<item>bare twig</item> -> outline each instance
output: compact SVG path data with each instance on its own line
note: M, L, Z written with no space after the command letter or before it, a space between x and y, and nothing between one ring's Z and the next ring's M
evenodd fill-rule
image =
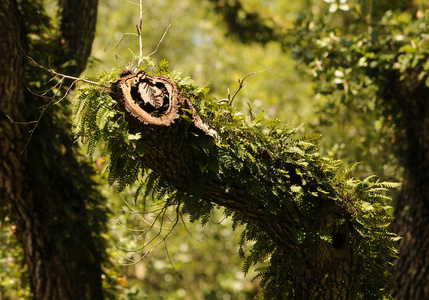
M183 219L183 217L181 213L180 215L179 215L182 221L183 225L185 229L192 238L199 242L202 242L196 238L189 230L186 225L186 223Z
M66 97L77 82L83 82L95 85L108 89L110 88L99 83L82 78L72 76L60 73L51 68L46 67L38 63L31 57L27 55L23 49L22 49L25 56L31 63L53 75L54 75L46 84L58 77L62 78L54 85L54 86L45 91L41 93L37 93L29 89L31 93L37 96L44 98L50 99L49 103L41 107L43 108L41 113L37 120L25 123L21 122L16 124L28 124L33 123L35 124L32 130L30 130L30 135L25 145L23 150L21 151L21 155L24 153L28 146L35 131L36 130L41 119L49 106L55 105L62 101ZM57 97L59 93L64 82L64 79L70 79L74 81L70 85L66 90L63 96L58 100L54 102L55 97ZM53 96L47 97L47 93L52 91L56 89ZM13 119L9 118L11 121Z
M148 229L141 230L139 229L134 229L124 226L126 225L121 224L121 223L117 217L114 218L118 225L124 229L129 231L136 232L148 232Z
M166 241L164 238L164 243L165 251L167 255L168 261L169 259L170 264L175 272L177 272L176 268L174 266L169 253Z
M157 243L147 252L140 258L137 260L128 259L133 262L132 263L124 264L122 265L134 265L141 261L142 260L147 256L153 252L160 244L164 242L174 229L177 225L179 221L179 217L177 216L175 221L172 227L170 228L168 233ZM158 234L145 245L139 249L131 252L138 252L142 250L159 236L159 231ZM176 212L180 211L179 210L180 205L178 205L176 209Z
M171 15L170 18L169 23L163 35L158 43L158 44L156 48L153 52L148 55L148 57L149 57L157 52L166 35L168 31L171 26Z
M158 0L152 3L143 10L140 16L141 16L142 19L142 15L150 8L154 5L158 3L160 0Z
M151 7L160 1L160 0L155 1L144 9L143 8L143 1L141 0L137 3L125 0L124 1L126 2L133 5L139 6L140 17L139 20L139 24L136 25L137 34L135 33L124 33L121 39L120 40L113 49L106 50L109 46L108 44L105 48L104 51L113 51L117 49L126 36L130 35L135 36L138 38L139 42L139 53L140 57L138 65L136 69L141 65L142 61L141 57L143 56L143 45L142 36L141 32L143 23L143 14Z
M228 216L224 216L221 220L217 222L212 222L215 224L219 225L220 224L225 220L229 218Z
M75 80L75 82L74 80L70 86L69 86L64 94L59 100L52 104L55 105L61 102L69 93L73 87L78 81L79 80Z
M135 214L146 224L150 226L149 230L154 227L155 228L163 229L165 230L170 228L165 228L156 226L153 224L157 221L156 220L152 223L149 222L141 216L141 214L137 211L124 199L122 195L120 195L120 196L123 201L132 211ZM166 207L164 206L161 210L160 214L164 211Z
M164 208L158 208L160 209L155 209L151 211L136 211L138 210L133 211L125 210L126 209L121 209L122 212L129 213L133 213L145 215L149 214L153 214L154 213L162 210Z
M34 64L40 68L52 74L63 78L76 80L75 81L74 83L80 81L91 84L101 86L106 88L110 88L109 87L101 85L102 84L92 81L88 80L84 78L81 78L68 75L59 73L52 69L41 65L34 60L34 59L27 55L26 55L30 62Z
M20 154L21 155L24 153L28 146L37 127L42 117L46 111L48 107L52 104L52 100L46 105L45 105L39 117L36 121L34 126L32 130L30 130L30 135L23 149Z
M143 44L141 31L142 27L143 13L143 0L140 0L139 4L140 12L140 17L139 24L140 25L136 26L137 28L139 43L139 47L140 53L139 51L140 56L137 68L139 68L142 62L143 50Z
M114 244L112 245L114 249L120 253L123 257L129 261L134 261L132 262L136 263L136 261L130 258L123 253L124 252L122 251L127 252L125 251L124 250L117 247Z
M150 227L149 230L153 228L157 228L159 229L157 234L147 243L138 249L134 251L137 251L135 252L141 251L154 241L154 240L160 236L163 229L167 229L165 228L159 227L155 227L154 225L157 220L158 220L159 216L163 215L162 216L160 221L161 225L165 222L163 222L167 209L167 207L165 207L156 217L154 221ZM171 230L171 228L167 228L170 230Z
M113 49L107 50L107 49L109 45L106 46L104 50L105 51L113 51L117 49L126 36L130 35L137 36L138 38L138 34L132 33L124 33L122 37L115 47Z
M3 107L0 107L4 114L9 120L11 123L19 125L27 125L37 123L37 120L33 121L23 122L18 121L14 121L4 110Z
M135 68L133 69L136 71L140 68L143 63L143 47L144 49L143 42L143 38L141 33L142 29L143 21L143 15L147 10L160 1L160 0L155 1L144 9L143 8L143 0L139 0L139 10L140 14L139 23L140 24L136 25L138 39L139 41L139 57L138 62Z
M132 250L128 250L116 248L124 252L134 252L132 253L140 252L150 244L157 238L161 235L162 229L163 228L157 227L158 228L159 228L158 232L149 242L145 244L141 247L137 249ZM164 214L167 208L165 206L162 211L158 215L155 220L153 224L148 224L151 226L146 230L148 231L155 227L156 226L153 226L157 220L159 216L159 215ZM145 234L142 234L140 239L139 237L139 241L140 240L145 237ZM161 223L162 225L162 220ZM167 228L170 229L172 228Z
M126 2L133 5L139 6L139 3L131 2L132 1L123 0Z
M232 97L231 99L229 89L228 90L228 103L230 106L238 93L244 86L245 85L244 80L248 77L255 74L265 72L270 70L274 68L270 68L268 69L267 69L250 73L245 76L242 80L238 79L239 86ZM222 101L226 99L223 99L219 101Z

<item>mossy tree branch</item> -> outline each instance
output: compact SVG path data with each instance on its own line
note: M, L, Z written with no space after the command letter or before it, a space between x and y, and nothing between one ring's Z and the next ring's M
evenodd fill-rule
M191 220L201 219L203 223L207 222L210 211L216 206L224 207L226 215L231 216L235 226L242 224L246 226L242 234L241 246L250 242L254 245L247 254L241 247L240 255L246 258L244 268L245 273L254 263L263 262L267 265L259 270L263 288L260 292L268 299L280 299L288 297L295 299L377 299L382 297L384 288L388 281L387 264L379 252L387 256L395 254L395 238L383 227L391 220L385 209L385 198L381 191L396 184L374 182L368 179L361 182L348 177L349 170L340 163L320 156L314 143L318 139L317 135L297 139L291 138L295 131L282 128L277 121L265 119L262 114L248 118L238 113L227 103L211 99L189 79L168 71L162 63L155 76L142 71L135 73L126 70L117 81L114 74L104 74L98 78L103 85L112 84L111 94L94 87L86 88L76 102L75 132L86 144L91 155L96 143L104 139L104 153L110 156L109 176L112 182L117 181L121 190L138 180L147 189L168 197L167 203L183 206L182 212L189 213Z

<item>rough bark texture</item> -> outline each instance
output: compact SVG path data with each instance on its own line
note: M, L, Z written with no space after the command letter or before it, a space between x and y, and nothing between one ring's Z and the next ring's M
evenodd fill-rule
M398 290L392 294L397 300L416 299L429 299L429 233L428 229L429 223L429 108L429 89L424 85L424 81L419 83L415 74L409 74L407 81L392 78L393 87L391 92L402 99L398 104L401 110L401 118L397 122L404 131L401 135L403 143L401 149L405 171L404 181L402 189L397 200L394 214L395 218L392 228L402 238L399 245L399 260L395 261L396 270L393 277Z
M202 138L213 140L216 134L209 126L203 123L188 100L181 97L177 92L174 82L166 77L149 75L143 72L135 73L126 72L122 77L113 87L113 97L122 103L131 132L139 132L148 146L143 157L145 164L155 171L178 189L188 191L192 182L203 176L193 160L192 147L187 139L186 130L192 130ZM303 226L303 222L313 222L306 219L304 215L298 215L289 209L279 209L277 216L270 215L262 208L248 206L250 194L240 190L226 191L224 184L220 182L207 182L200 198L239 213L265 233L278 248L285 260L294 259L299 259L303 261L307 271L304 275L295 277L296 294L294 299L354 299L358 285L350 242L350 230L347 224L335 232L342 237L338 243L319 242L316 256L310 256L298 249L293 241L292 229ZM325 227L332 226L341 209L330 203L331 207L327 210ZM181 126L184 122L179 116L188 113L190 109L194 122L191 127Z
M58 47L56 55L56 61L55 65L58 66L58 71L64 74L77 76L85 69L88 58L91 52L92 44L95 34L95 30L97 18L97 12L98 0L62 0L61 20L62 20L60 29L61 37L58 42Z
M102 257L95 232L90 232L99 224L85 225L94 220L87 208L89 197L83 170L84 166L76 161L72 138L64 132L60 122L56 122L53 114L49 112L42 118L34 134L26 151L21 154L29 138L29 132L35 124L17 124L10 120L25 122L37 118L40 111L32 110L36 105L44 104L42 99L26 92L26 61L22 45L27 45L26 28L16 2L12 0L0 1L0 64L2 68L0 75L0 104L2 111L0 115L0 138L1 142L0 157L0 204L6 208L11 222L15 225L23 247L30 277L32 291L35 299L102 299L101 265ZM62 63L78 57L70 75L78 75L84 69L90 50L95 29L97 1L64 1L63 15L68 24L63 26L62 47L58 52ZM63 151L58 151L58 143L64 146ZM75 49L78 56L69 55Z
M393 231L402 237L399 246L399 259L394 261L395 269L394 276L394 280L397 290L392 292L393 298L398 300L419 299L428 299L429 295L429 232L427 229L429 228L428 207L422 199L427 200L427 194L423 195L410 186L410 179L406 178L402 189L397 201L395 209L395 221L392 226Z

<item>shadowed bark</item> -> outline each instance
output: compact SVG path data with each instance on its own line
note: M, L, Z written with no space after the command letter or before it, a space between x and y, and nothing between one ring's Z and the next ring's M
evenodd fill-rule
M0 75L0 138L1 142L0 157L0 204L6 209L11 223L15 225L25 254L34 299L52 300L103 299L101 264L103 260L104 247L100 235L103 230L104 211L97 207L97 200L92 183L88 178L90 172L87 166L78 160L68 123L65 117L56 117L55 113L59 111L65 116L68 109L61 110L57 105L54 113L50 106L41 119L30 140L29 131L34 129L35 122L27 123L41 116L37 106L48 105L43 98L38 97L27 91L27 80L31 82L41 80L40 85L45 83L46 76L41 69L35 69L27 63L25 51L33 51L30 38L26 34L30 31L31 21L37 22L37 13L31 16L25 15L31 8L32 3L20 3L20 7L15 0L0 1L0 64L2 68ZM45 60L53 51L60 58L48 66L77 77L84 68L90 52L95 29L97 1L81 0L77 1L62 1L62 29L59 40L59 49L46 48L46 57L32 57L36 60ZM64 68L58 65L70 62L71 67Z
M399 100L396 107L399 107L401 112L395 121L397 125L397 137L401 144L398 151L405 170L403 186L397 199L394 214L395 220L392 224L392 230L403 238L399 241L399 259L394 261L395 268L394 279L397 289L392 295L398 300L415 299L425 299L429 297L429 261L427 257L429 249L429 234L427 230L429 223L429 119L429 88L425 86L425 81L418 82L416 73L410 71L406 79L402 79L403 75L395 72L389 78L384 89L383 99L390 105L396 105L388 99L395 99Z

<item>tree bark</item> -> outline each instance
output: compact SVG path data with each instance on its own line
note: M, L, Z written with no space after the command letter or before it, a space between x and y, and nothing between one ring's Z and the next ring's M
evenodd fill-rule
M55 55L56 59L55 66L58 67L57 71L67 75L78 76L84 71L91 51L96 28L98 0L63 0L61 11L61 25L60 29L61 37L58 41L58 48Z
M6 208L11 222L15 225L23 247L30 277L32 293L35 299L103 299L102 281L101 277L104 246L99 235L103 230L104 211L98 205L87 167L84 163L78 161L67 119L57 117L50 109L45 113L26 147L30 130L34 129L34 123L25 123L38 117L37 106L46 105L41 99L26 91L26 75L42 73L40 69L30 72L24 52L25 45L29 45L25 25L28 21L22 22L23 17L16 2L12 0L0 1L0 64L2 68L0 75L0 104L2 111L0 115L0 137L2 145L0 152L0 204ZM64 1L63 21L71 22L62 27L64 35L60 39L63 47L57 52L62 64L75 58L70 75L78 76L85 66L89 53L95 28L97 1ZM30 78L30 81L44 80L42 74L39 78ZM78 56L69 55L75 49ZM81 25L79 20L86 20Z
M395 220L392 226L392 231L402 237L399 244L399 259L394 261L395 271L393 274L396 287L392 294L393 298L398 300L417 299L427 299L429 296L429 268L428 263L429 233L427 229L429 225L427 202L428 198L427 194L421 194L422 189L420 188L415 189L409 175L405 175L403 187L397 200L394 216ZM422 188L427 189L427 187Z
M226 188L224 182L207 180L200 198L206 202L210 202L242 215L244 219L255 226L266 235L267 239L276 246L276 254L279 274L286 272L280 268L294 260L301 260L306 271L302 274L297 270L288 275L295 288L291 299L355 299L359 281L359 274L356 270L357 261L350 242L352 232L348 225L348 220L342 228L337 228L336 221L338 216L348 217L344 209L326 199L319 201L324 203L323 208L326 212L322 221L306 219L307 215L297 207L279 208L276 215L272 215L261 207L253 207L248 205L252 196L243 189L232 187ZM120 80L113 85L113 97L118 101L126 115L130 133L140 133L147 146L143 158L144 164L156 172L179 190L192 193L191 186L204 175L193 158L195 149L189 141L187 131L191 131L201 139L206 139L213 142L218 134L201 120L190 102L179 94L174 82L167 77L150 75L144 72L124 72ZM294 243L292 231L296 228L304 227L311 228L310 224L320 222L339 237L335 242L330 243L322 241L318 243L313 257ZM181 115L187 115L194 120L190 127L183 126L190 123L181 119ZM286 170L293 174L294 170Z
M405 80L399 79L402 74L393 74L388 90L396 95L395 99L402 99L398 102L401 112L400 118L396 122L398 126L397 133L402 145L400 153L405 171L403 186L397 200L394 213L395 219L392 225L392 230L402 237L399 244L399 259L394 262L396 269L393 275L397 290L392 294L397 300L414 299L429 299L429 261L427 257L429 249L429 233L427 229L429 225L429 127L429 108L427 104L429 100L429 89L425 85L425 81L418 82L416 73L410 71ZM390 98L387 94L386 101Z

